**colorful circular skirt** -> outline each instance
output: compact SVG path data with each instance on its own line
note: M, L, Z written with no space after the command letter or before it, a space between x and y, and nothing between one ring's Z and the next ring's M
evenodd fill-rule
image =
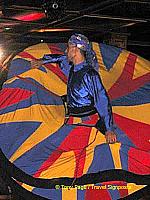
M150 105L150 62L130 52L114 47L103 44L92 43L94 49L97 55L99 66L98 70L111 101L115 126L115 131L117 135L117 143L113 144L107 144L105 140L105 136L94 127L90 126L78 126L78 123L84 123L93 124L98 120L96 115L79 118L70 118L68 123L64 125L65 115L65 111L61 96L66 94L66 90L68 73L68 68L62 68L57 64L47 64L43 65L38 69L31 69L30 62L33 59L39 59L45 54L63 54L67 45L63 43L51 44L42 43L29 47L14 57L10 64L7 81L3 84L3 88L0 92L0 145L1 149L0 161L2 170L1 173L5 173L12 190L29 199L78 200L113 200L125 197L144 187L148 184L150 171L150 119L149 115Z

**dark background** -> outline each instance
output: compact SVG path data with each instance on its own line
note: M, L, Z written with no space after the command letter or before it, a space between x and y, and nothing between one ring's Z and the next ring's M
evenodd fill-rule
M38 43L42 40L55 42L67 42L68 38L74 32L82 33L89 37L90 40L94 41L103 42L117 46L119 45L128 50L138 54L146 59L150 60L150 36L150 0L87 0L89 1L81 0L35 0L37 1L29 0L5 0L0 2L0 45L4 48L5 54L17 51L33 43ZM52 8L57 5L59 5L57 9ZM44 9L48 13L45 15ZM70 29L72 30L65 30Z

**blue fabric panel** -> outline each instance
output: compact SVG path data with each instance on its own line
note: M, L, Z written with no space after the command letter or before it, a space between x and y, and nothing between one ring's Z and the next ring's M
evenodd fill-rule
M104 144L97 146L94 151L94 157L91 165L89 169L88 170L87 174L90 173L97 173L95 172L106 170L115 168L114 166L113 159L111 154L110 149L108 144Z
M0 124L0 128L1 132L0 137L0 145L2 150L7 157L8 158L10 158L12 155L27 138L39 127L41 123L39 122L10 122L12 123L8 123Z
M31 65L30 61L24 60L26 59L18 58L16 59L14 59L11 63L11 65L10 65L8 74L7 79L9 79L15 76L25 72L31 69ZM44 72L46 72L45 68L44 67L40 67L39 69Z
M31 175L34 175L35 173L43 163L43 162L47 160L50 155L58 148L63 141L68 135L73 128L73 126L62 126L58 131L47 138L43 141L38 144L23 155L14 162L15 165L27 173Z
M115 106L131 106L145 104L150 103L150 82L141 87L137 90L124 96L111 101L112 105Z
M106 69L110 70L112 68L118 57L122 51L122 50L123 49L112 46L104 44L101 43L100 46L101 52L103 59L104 64L106 68Z

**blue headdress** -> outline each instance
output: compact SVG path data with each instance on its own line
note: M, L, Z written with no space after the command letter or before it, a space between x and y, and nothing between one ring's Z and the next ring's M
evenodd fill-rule
M68 42L73 45L74 45L85 52L86 56L86 62L91 66L96 69L98 69L98 63L97 59L96 54L92 48L92 47L87 37L81 34L75 34L71 36Z

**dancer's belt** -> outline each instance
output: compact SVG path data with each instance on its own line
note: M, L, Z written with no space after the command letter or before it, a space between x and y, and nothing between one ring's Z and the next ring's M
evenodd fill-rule
M98 113L96 109L92 106L77 107L73 108L68 106L67 107L66 96L62 96L62 100L64 104L66 116L65 114L65 120L64 122L66 125L69 119L69 117L73 116L74 117L83 117L92 115ZM106 129L105 124L103 120L104 119L100 119L96 122L97 123L92 125L88 124L73 124L76 125L81 126L96 127L101 133L105 134Z
M65 108L66 117L67 116L82 117L91 115L97 113L97 110L93 107L95 106L91 106L75 107L71 107L67 105L67 99L66 95L65 95L61 97Z
M96 109L92 106L88 106L78 107L69 107L68 105L67 109L68 107L68 114L71 116L82 117L91 115L97 113Z

